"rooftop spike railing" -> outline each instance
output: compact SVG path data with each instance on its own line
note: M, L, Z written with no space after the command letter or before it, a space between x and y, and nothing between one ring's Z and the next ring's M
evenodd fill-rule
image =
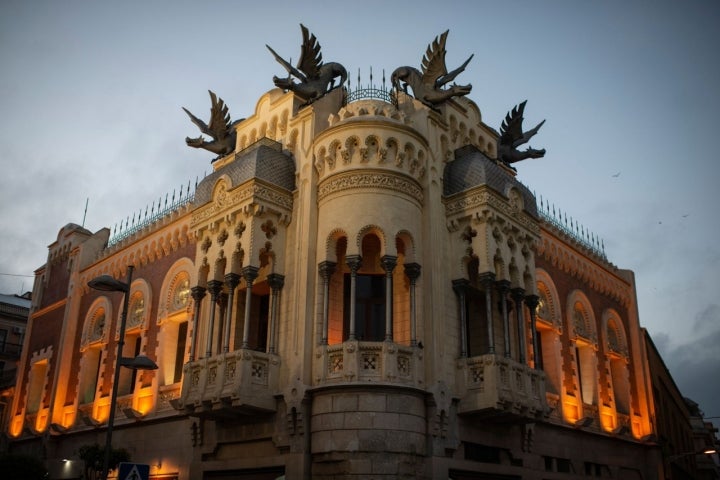
M598 236L582 225L575 219L572 216L568 217L567 212L563 212L553 204L551 204L540 195L538 205L538 211L542 219L558 229L584 247L597 255L604 260L608 260L605 252L604 241Z
M146 227L158 221L183 207L193 201L195 192L198 182L198 178L196 178L195 184L191 185L190 179L186 185L180 185L179 192L174 188L171 197L168 192L163 200L162 196L156 201L135 213L115 225L108 242L108 247L112 246L120 242Z
M398 104L397 96L390 86L386 84L385 70L382 71L382 83L380 87L376 86L373 82L373 74L372 67L370 67L369 82L366 86L361 83L361 76L360 69L358 69L357 82L355 89L352 88L351 77L348 76L345 99L345 105L358 100L369 99L380 100L393 105L397 108Z

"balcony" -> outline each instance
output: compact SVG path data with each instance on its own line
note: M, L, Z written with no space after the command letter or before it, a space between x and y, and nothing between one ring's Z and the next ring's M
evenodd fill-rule
M545 417L549 410L546 403L545 380L545 373L534 369L508 358L491 354L481 356L458 359L458 372L461 377L459 382L465 385L465 390L458 407L458 413L462 415L474 415L499 421L518 422L531 422Z
M326 385L346 382L368 382L385 383L417 387L423 387L424 372L421 348L401 345L387 341L376 342L348 341L340 344L319 346L316 351L315 378L317 383Z
M278 355L244 349L186 363L184 367L184 379L178 407L191 415L217 417L236 417L256 414L260 412L274 412L276 408L275 396L278 392L278 374L280 361Z

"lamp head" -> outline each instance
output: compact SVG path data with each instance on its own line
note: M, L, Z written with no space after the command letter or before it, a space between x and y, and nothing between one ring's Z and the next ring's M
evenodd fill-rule
M144 355L139 355L133 358L127 357L122 357L120 360L120 364L123 366L133 370L153 370L158 369L158 365L148 357Z
M88 282L88 286L93 289L103 291L116 291L129 292L129 285L125 283L115 279L109 275L102 275L93 279Z

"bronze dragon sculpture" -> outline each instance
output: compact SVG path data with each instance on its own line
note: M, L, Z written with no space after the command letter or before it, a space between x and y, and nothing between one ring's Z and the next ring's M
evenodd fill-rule
M445 47L447 35L449 31L445 31L428 46L422 61L422 72L413 67L403 66L395 69L391 76L391 81L396 91L402 90L407 94L407 86L411 87L415 98L429 107L433 108L454 96L462 96L470 93L472 85L458 85L454 84L448 88L443 88L463 71L473 57L473 54L459 67L448 73L445 61L446 51Z
M301 55L296 68L277 54L270 46L266 45L277 61L287 70L288 74L286 78L273 77L274 84L281 89L293 91L308 103L316 100L335 88L335 78L340 77L338 88L347 80L347 72L342 64L335 62L323 63L322 58L321 47L314 34L311 34L305 26L301 24L303 40L301 48ZM293 76L300 80L298 84L292 80Z
M523 132L522 127L524 110L527 100L512 108L512 111L508 112L500 128L500 137L498 145L498 159L507 165L530 158L540 158L545 155L546 150L529 148L523 151L518 150L517 147L528 142L539 130L546 120L541 121L539 124L529 131Z
M222 99L218 98L215 93L209 90L209 94L211 99L211 112L209 125L193 115L190 111L183 107L183 109L187 114L195 125L197 125L201 132L213 138L213 141L206 141L202 135L195 138L186 137L186 144L192 147L205 149L218 155L216 159L226 155L234 151L236 142L236 132L234 126L242 120L231 122L230 118L229 109Z

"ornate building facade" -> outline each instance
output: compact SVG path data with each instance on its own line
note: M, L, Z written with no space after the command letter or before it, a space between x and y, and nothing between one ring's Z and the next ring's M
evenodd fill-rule
M234 147L213 161L213 172L156 218L111 239L108 228L93 233L71 223L62 228L35 280L32 314L8 430L16 450L42 450L49 462L72 458L80 445L103 442L113 388L118 394L113 443L129 450L133 461L149 464L152 479L330 478L572 478L590 475L627 479L655 479L663 465L657 448L649 378L632 273L610 264L595 238L581 235L554 216L518 178L515 169L501 159L503 134L483 123L480 109L462 91L437 102L415 98L399 89L354 96L338 87L308 101L308 94L283 85L261 96L251 116L233 125ZM123 356L147 355L160 367L154 371L123 370L113 386L123 294L90 290L89 281L106 273L121 281L133 265Z

